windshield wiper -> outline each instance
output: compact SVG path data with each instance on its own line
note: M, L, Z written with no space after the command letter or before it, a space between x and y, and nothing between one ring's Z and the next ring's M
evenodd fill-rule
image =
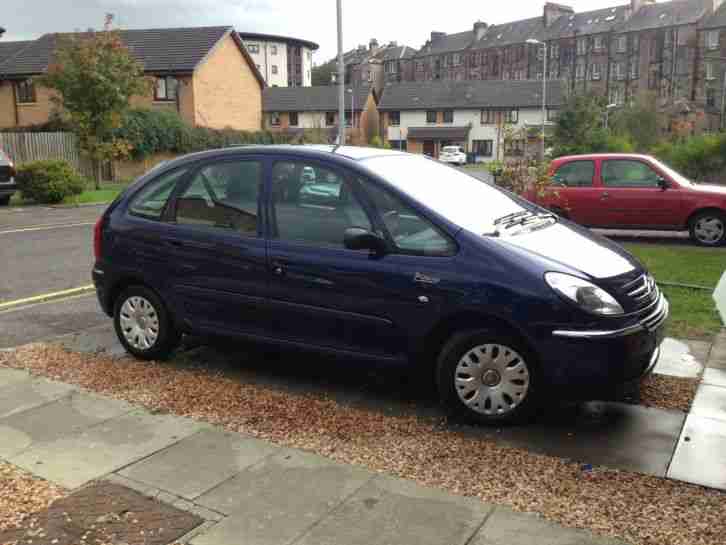
M524 210L525 211L516 212L502 217L494 221L494 225L500 225L505 223L509 223L519 218L526 216L531 216L532 212Z
M509 228L517 226L523 226L549 219L556 220L557 216L553 214L533 214L526 217L521 217L511 221L506 224L505 228Z

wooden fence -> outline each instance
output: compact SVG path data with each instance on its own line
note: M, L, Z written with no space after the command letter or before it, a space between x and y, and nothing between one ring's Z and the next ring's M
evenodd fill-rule
M77 138L73 133L67 132L0 132L0 148L6 152L17 165L38 160L53 159L65 160L69 163L80 173L88 178L93 178L93 169L91 163L80 155L77 144ZM111 165L105 165L102 169L102 178L108 180L112 178Z

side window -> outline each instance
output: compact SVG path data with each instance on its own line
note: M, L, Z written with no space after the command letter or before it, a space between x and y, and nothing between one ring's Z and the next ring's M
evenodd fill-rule
M455 242L442 232L428 220L404 203L397 197L369 181L360 180L360 184L370 199L377 213L382 220L391 238L401 253L425 256L453 256L457 250Z
M134 215L153 220L161 220L161 218L170 196L177 184L184 176L188 171L188 169L180 169L164 174L152 182L137 195L132 202L129 208L130 213Z
M593 181L595 170L594 162L590 161L575 161L564 164L560 167L553 176L554 183L570 187L592 187Z
M239 160L215 163L201 168L193 177L185 191L176 201L176 223L182 225L192 225L236 232L245 236L254 237L258 235L258 202L262 181L262 163L258 161L247 161Z
M272 173L272 195L277 239L281 240L342 249L345 229L352 227L359 227L371 230L371 223L364 209L354 194L351 182L334 171L314 163L299 161L284 161L275 163Z
M603 162L602 171L602 178L603 184L607 187L634 188L653 188L658 187L659 175L646 164L640 161L630 160L607 160Z

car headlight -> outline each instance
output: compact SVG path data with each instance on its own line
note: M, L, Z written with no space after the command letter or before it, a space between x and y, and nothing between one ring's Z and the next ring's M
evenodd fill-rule
M550 287L560 295L576 304L581 308L586 311L593 314L607 316L621 315L625 312L622 307L609 293L595 285L581 278L567 274L551 272L545 274L545 280Z

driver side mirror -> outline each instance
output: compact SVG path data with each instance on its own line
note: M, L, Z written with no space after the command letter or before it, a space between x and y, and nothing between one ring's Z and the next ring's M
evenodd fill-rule
M663 191L667 190L670 186L669 182L664 178L662 176L658 176L657 180L657 184Z
M378 255L383 255L386 251L386 243L384 238L377 234L360 227L352 227L346 229L344 233L344 245L346 249L353 250L369 250Z

